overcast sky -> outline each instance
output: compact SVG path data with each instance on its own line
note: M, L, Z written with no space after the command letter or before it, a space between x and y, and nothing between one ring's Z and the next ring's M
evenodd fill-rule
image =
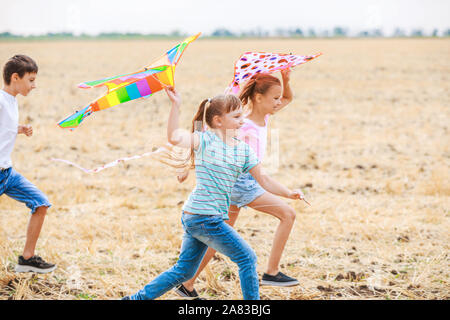
M0 0L0 32L9 32L26 35L65 31L77 34L85 33L94 35L103 32L167 33L176 30L186 33L195 33L200 31L207 34L218 28L225 28L236 32L259 28L263 30L272 31L278 28L295 28L323 30L341 26L346 28L351 32L379 28L386 32L391 32L397 27L410 31L417 28L430 32L435 28L441 31L450 29L450 0L315 0L311 1L293 0L272 1L266 0L250 1L242 0L147 0L143 1L129 0Z

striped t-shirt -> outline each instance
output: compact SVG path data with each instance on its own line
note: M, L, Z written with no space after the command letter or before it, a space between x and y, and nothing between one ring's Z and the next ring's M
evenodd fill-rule
M221 215L226 221L228 218L228 210L230 203L230 195L233 187L237 179L241 174L246 173L252 168L260 162L253 150L246 143L241 141L235 146L230 146L226 144L214 133L210 131L196 132L199 137L199 145L195 152L195 158L196 186L183 206L183 210L194 214L217 215Z

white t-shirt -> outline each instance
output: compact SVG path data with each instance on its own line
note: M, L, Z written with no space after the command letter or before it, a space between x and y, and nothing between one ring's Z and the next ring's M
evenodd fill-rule
M17 99L3 90L0 89L0 168L6 169L12 166L11 155L18 132L18 120L19 122L18 104Z

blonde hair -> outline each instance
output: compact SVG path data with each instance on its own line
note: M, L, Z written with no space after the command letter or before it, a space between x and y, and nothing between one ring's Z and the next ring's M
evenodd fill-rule
M213 128L213 118L233 111L241 107L241 102L239 98L232 94L222 94L210 99L206 99L201 102L193 118L191 132L200 131L204 131L208 127ZM194 158L194 151L193 142L192 140L190 149L182 148L169 144L158 149L158 156L154 157L159 161L181 172L195 167Z

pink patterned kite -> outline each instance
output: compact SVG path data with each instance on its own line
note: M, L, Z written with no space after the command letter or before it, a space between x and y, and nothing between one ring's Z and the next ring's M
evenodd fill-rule
M245 82L254 75L260 73L271 73L300 65L309 61L321 55L322 53L309 56L304 56L288 54L283 54L260 52L246 52L239 57L235 64L234 79L226 90L226 92L232 91L230 93L237 94L241 88L239 86L241 82Z

